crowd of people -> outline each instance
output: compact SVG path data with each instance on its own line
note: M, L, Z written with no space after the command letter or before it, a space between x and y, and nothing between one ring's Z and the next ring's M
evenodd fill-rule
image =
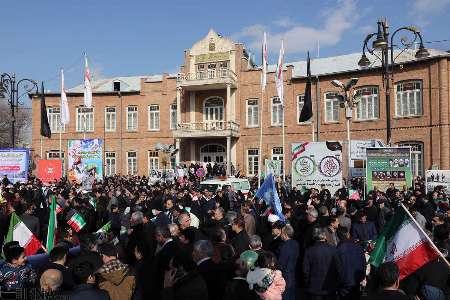
M449 270L442 258L435 259L404 279L399 281L399 269L395 263L387 262L375 269L368 264L368 258L377 238L399 205L403 203L445 256L449 253L450 208L448 195L441 186L426 194L423 180L419 177L414 179L412 188L396 189L392 183L386 191L374 190L364 194L360 181L350 182L360 191L360 200L348 199L348 188L344 186L333 194L323 186L319 189L296 189L277 178L277 190L281 200L282 212L278 215L261 199L254 197L257 189L257 178L251 179L251 193L245 194L230 187L217 190L200 190L200 179L193 171L178 181L150 183L147 177L115 176L93 184L91 191L86 191L78 184L64 179L45 185L31 175L27 183L11 184L7 177L3 178L1 188L3 201L0 207L0 241L2 246L4 261L0 263L0 285L1 297L15 299L19 294L37 290L40 297L48 299L161 299L165 300L180 299L218 300L245 299L434 299L439 300L448 298ZM56 245L48 254L42 248L36 255L25 257L24 248L16 241L6 241L11 214L15 213L39 240L45 245L52 198L58 202ZM86 223L78 232L66 223L74 209Z

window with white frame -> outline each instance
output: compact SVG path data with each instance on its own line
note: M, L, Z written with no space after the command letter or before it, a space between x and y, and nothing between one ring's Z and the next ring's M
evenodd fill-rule
M76 108L76 131L79 132L93 132L94 130L94 107L88 108L82 106Z
M411 147L411 169L413 173L414 176L423 176L424 172L423 165L423 152L424 146L422 142L401 142L397 145L400 147Z
M355 98L359 100L356 105L356 119L361 121L379 119L379 106L378 87L363 87L365 88L360 88L356 90L355 94Z
M116 108L114 107L106 107L105 110L105 131L108 132L112 132L116 131Z
M47 114L48 120L50 127L51 132L53 133L57 133L64 132L64 126L61 122L61 114L60 107L48 107L47 110Z
M148 174L151 175L153 170L159 170L159 155L158 151L149 151L148 154Z
M330 92L325 94L325 122L329 123L330 122L339 122L339 101L337 97L338 94L335 92Z
M258 175L259 165L259 150L257 149L248 149L247 152L247 172L248 176L254 176Z
M136 175L137 173L137 152L135 151L131 151L127 152L127 174L130 175Z
M419 116L423 114L422 91L422 81L407 81L407 82L396 83L396 117L402 117Z
M259 124L259 112L258 99L248 99L247 102L247 127L257 127Z
M282 161L281 162L281 174L283 174L284 170L283 150L283 147L274 147L272 150L272 160Z
M177 105L175 104L171 104L170 107L170 129L174 130L175 129L177 128Z
M310 123L312 121L312 117L308 120L305 122L299 122L300 115L304 105L304 95L298 95L297 98L297 123L299 124Z
M108 176L112 176L116 174L116 154L115 152L111 152L107 151L109 152L105 152L105 175Z
M160 128L160 114L159 105L150 105L148 108L148 129L151 130L159 130Z
M137 131L138 127L138 107L133 105L134 106L128 106L127 109L127 131Z
M271 101L272 101L271 110L271 125L274 126L282 126L283 122L283 106L281 101L279 97L273 97Z
M65 172L65 155L63 151L60 152L59 150L50 150L52 151L48 151L46 154L48 160L62 160L62 173L64 176Z

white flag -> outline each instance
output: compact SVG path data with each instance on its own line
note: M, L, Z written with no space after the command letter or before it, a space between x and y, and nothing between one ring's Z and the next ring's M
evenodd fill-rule
M267 71L268 59L267 42L266 37L266 33L264 32L263 42L262 55L262 90L264 91L266 87L267 81Z
M88 108L92 107L92 94L91 79L90 72L89 68L86 53L85 56L85 60L84 79L84 106Z
M284 94L283 77L283 73L284 53L284 49L283 40L281 41L281 45L278 62L275 74L275 79L277 91L279 97L282 105L284 105Z
M61 123L64 124L68 124L70 121L70 116L69 111L68 102L64 86L64 73L62 68L61 70L61 101L60 105L61 117Z

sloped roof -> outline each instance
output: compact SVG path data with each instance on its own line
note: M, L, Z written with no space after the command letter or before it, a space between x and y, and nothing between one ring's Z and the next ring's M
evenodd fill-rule
M140 82L142 78L146 78L149 76L130 76L128 77L117 77L105 79L96 80L92 82L92 87L93 93L108 93L113 92L113 83L119 81L121 84L121 92L137 92L141 91ZM66 91L68 93L84 93L84 84L81 84L72 88L71 88Z
M344 55L311 59L311 74L314 76L320 76L361 70L361 67L358 66L358 62L361 57L361 52ZM424 59L415 59L415 50L410 49L403 52L399 50L394 50L394 59L395 63L404 63L422 60ZM289 62L284 64L284 69L288 65L293 65L293 71L292 78L306 77L306 71L307 63L305 59L304 61ZM428 49L430 56L425 59L440 57L446 57L450 56L450 53L444 51L433 49ZM381 62L373 55L366 52L366 56L373 64L368 68L376 68L381 66ZM270 73L275 71L276 65L270 65L268 69Z

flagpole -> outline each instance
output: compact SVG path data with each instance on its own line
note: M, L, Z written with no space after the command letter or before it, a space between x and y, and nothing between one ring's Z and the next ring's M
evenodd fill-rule
M40 158L43 159L43 142L42 135L40 135Z
M401 206L412 220L414 223L424 235L428 241L434 249L444 261L450 269L450 264L445 257L429 237L411 214L407 208L405 207L403 203L400 203Z
M263 113L264 93L264 89L262 89L261 92L261 102L260 121L260 131L259 150L259 158L258 177L258 187L262 186L261 185L261 174L263 161L262 150L263 129Z
M286 158L286 151L287 153L285 146L285 105L284 100L283 98L282 101L283 116L282 129L282 137L283 161L283 183L284 185L286 169L287 168L286 163L285 156ZM284 94L283 93L283 97L284 99Z

